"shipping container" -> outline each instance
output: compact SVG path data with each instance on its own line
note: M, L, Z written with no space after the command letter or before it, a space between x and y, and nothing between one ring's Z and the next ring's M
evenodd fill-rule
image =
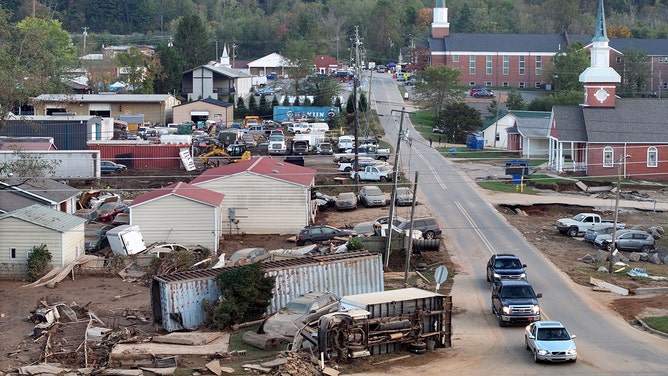
M22 154L31 158L37 158L49 163L54 169L54 173L51 177L55 179L96 179L100 178L100 161L101 156L99 151L91 150L64 150L34 151L22 150ZM0 164L10 162L18 159L20 157L13 151L0 151Z
M382 258L381 254L373 254L366 251L357 251L346 253L318 256L306 256L267 262L262 264L266 276L272 276L276 278L273 296L267 314L275 313L296 297L311 291L329 291L339 296L380 291L384 290ZM219 268L185 272L167 275L155 276L152 281L150 290L153 323L161 324L168 332L187 329L194 329L206 322L207 318L202 305L203 299L214 301L220 297L220 289L215 282L215 276L232 268Z
M108 160L126 165L129 169L136 168L161 169L177 169L182 168L180 154L180 150L184 145L174 144L165 145L159 144L128 142L118 141L109 141L105 142L88 142L88 150L99 150L101 159ZM191 145L185 145L187 147Z

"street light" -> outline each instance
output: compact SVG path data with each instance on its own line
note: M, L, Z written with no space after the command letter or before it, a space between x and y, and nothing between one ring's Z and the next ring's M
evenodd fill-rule
M613 255L616 248L616 237L618 221L619 205L620 195L620 191L621 171L622 161L632 157L629 155L624 155L619 157L617 161L618 165L617 182L615 203L615 207L613 227L612 238L609 250L609 273L612 273L613 261Z

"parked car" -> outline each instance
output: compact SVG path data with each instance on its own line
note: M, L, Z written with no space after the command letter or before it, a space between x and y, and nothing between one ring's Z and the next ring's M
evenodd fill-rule
M112 225L115 226L125 225L129 225L130 223L129 213L125 212L121 212L121 213L116 214L111 222Z
M542 361L555 362L576 362L577 358L577 351L576 346L573 340L576 336L570 334L562 323L557 321L537 321L526 326L525 331L525 348L532 352L534 361L538 363Z
M276 72L272 72L268 74L267 73L266 78L269 79L273 80L277 78L277 74Z
M655 251L656 241L652 234L642 230L618 230L616 234L616 246L617 250L650 252ZM608 235L598 235L594 243L602 249L612 250L613 245L612 242L612 234Z
M309 293L299 296L289 302L275 314L268 318L261 327L260 331L273 336L285 337L287 339L291 340L304 325L318 320L323 315L337 311L339 299L335 294L328 292L309 292Z
M475 86L471 88L469 92L469 96L473 97L475 93L476 93L481 90L485 88L481 86Z
M361 187L359 195L359 201L361 201L363 205L367 207L378 206L385 206L387 203L384 192L377 186L368 185Z
M424 239L432 239L440 237L442 233L441 227L436 219L432 217L425 217L419 218L413 220L413 230L420 230L423 234ZM407 221L401 224L401 230L409 230L411 225L411 221Z
M333 155L333 151L331 143L327 142L321 142L317 147L317 154L324 155Z
M487 263L486 272L486 278L488 282L496 281L502 279L526 279L526 273L524 269L527 265L522 263L516 255L507 253L502 254L495 254L491 256Z
M257 146L257 142L252 134L246 133L244 133L241 138L241 141L248 146L252 147L256 147Z
M296 245L300 246L323 242L332 240L338 237L345 238L357 235L354 231L340 229L326 225L305 226L296 236Z
M120 201L115 202L111 202L102 204L97 210L98 214L98 220L103 222L107 222L112 221L117 214L122 213L128 210L128 206L124 203Z
M357 196L352 192L342 192L337 196L336 200L336 204L335 204L337 211L346 210L352 210L357 209L358 201Z
M397 187L396 192L395 201L395 205L400 206L408 206L412 205L413 201L413 192L410 188L406 187ZM417 198L415 204L418 205Z
M101 161L100 163L101 169L100 173L105 174L113 174L125 171L127 168L127 166L110 161Z
M98 227L86 225L85 228L85 253L93 253L98 252L109 244L106 234L108 230L112 228L111 226L106 226Z
M483 87L483 89L476 91L472 96L476 98L491 98L495 96L493 90L489 89L484 89Z
M612 226L598 226L591 228L587 229L587 230L584 235L584 241L590 242L590 243L594 244L595 242L596 237L600 235L609 235L613 233L614 227Z
M278 90L272 87L266 87L255 91L255 95L257 96L266 95L274 95L277 90L278 92Z
M328 208L335 207L336 205L336 198L332 196L319 192L315 192L315 199L319 210L324 210Z

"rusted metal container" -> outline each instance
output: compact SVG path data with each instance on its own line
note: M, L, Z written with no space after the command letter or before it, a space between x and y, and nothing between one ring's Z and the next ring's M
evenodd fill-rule
M115 142L105 142L101 143L89 142L87 148L90 150L99 150L101 159L108 160L123 164L130 168L165 169L179 169L181 165L181 161L179 153L182 148L188 148L190 145L160 144L142 144Z
M300 257L275 261L269 261L262 264L266 276L276 276L275 290L267 314L274 313L297 296L310 291L331 291L339 296L380 291L384 289L382 262L382 256L364 251L353 252L329 255ZM205 299L214 302L220 295L220 290L214 281L217 275L232 268L219 268L185 272L167 275L155 276L152 281L150 290L153 323L161 324L166 331L172 331L195 328L205 323L207 318L201 303Z

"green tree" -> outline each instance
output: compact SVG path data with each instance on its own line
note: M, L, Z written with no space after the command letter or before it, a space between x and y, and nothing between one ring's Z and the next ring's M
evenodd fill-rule
M65 92L65 87L60 77L67 71L80 65L76 55L76 48L72 46L68 33L61 28L61 23L55 20L40 19L29 17L15 25L9 23L7 14L0 6L0 68L0 124L0 132L4 126L7 114L17 107L28 103L30 97L49 92Z
M282 53L286 60L287 69L289 76L293 81L293 85L296 93L299 96L301 83L303 78L307 77L314 67L313 61L315 57L315 44L305 40L295 40L287 43L283 52Z
M300 98L298 94L297 97L296 95L293 103L293 106L299 106L301 105L300 100Z
M259 115L259 110L257 102L257 101L254 94L249 97L248 104L248 114L253 115Z
M522 94L512 88L508 93L508 97L506 103L506 107L510 110L524 110L526 106Z
M243 119L247 114L248 116L248 111L245 105L244 99L240 96L237 100L236 109L235 107L234 114L234 118L237 119Z
M484 117L487 119L493 119L497 117L500 112L499 102L495 99L493 99L487 107L487 110L486 108L488 115Z
M283 99L282 106L290 106L289 97L287 94L285 95L284 95Z
M467 2L465 2L460 11L456 13L451 25L452 30L456 30L460 33L470 33L477 32L475 28L476 24L474 21L472 13Z
M9 158L5 161L0 163L0 176L6 176L10 175L17 180L13 185L17 186L32 180L48 178L52 177L62 162L59 160L46 160L33 154L25 153L22 149L14 148L12 151L12 158Z
M338 82L330 77L324 77L322 78L311 78L311 82L313 83L315 90L313 105L323 107L331 106L333 100L337 95L339 88Z
M365 94L364 92L360 92L358 100L358 110L361 112L365 112L369 109L369 105Z
M433 111L437 119L439 117L445 105L451 102L461 100L464 95L463 89L458 83L459 70L446 66L438 66L436 67L427 67L419 76L423 79L417 82L414 89L416 101L422 107Z
M174 47L182 58L183 65L183 69L188 70L207 63L211 60L208 51L210 51L209 46L209 40L207 31L199 16L195 14L191 14L183 17L179 23L175 34L173 43Z
M483 125L480 112L463 102L452 102L447 104L442 112L436 117L435 126L443 130L446 141L452 143L466 143L468 135L479 130Z
M651 70L650 63L651 60L647 54L636 48L629 48L623 52L623 66L621 87L620 94L626 97L637 97L644 96L651 90L650 85Z
M583 92L572 91L568 92L561 92L542 98L536 98L527 104L527 110L532 111L551 111L553 106L557 105L562 106L574 106L583 103Z
M126 82L130 85L132 92L142 92L144 81L148 74L148 63L149 59L147 55L143 54L139 49L133 46L126 52L121 52L116 55L116 61L119 67L123 68L127 71Z
M355 109L355 105L353 95L354 94L350 94L347 101L346 106L346 112L350 114L354 113Z
M273 289L275 285L275 277L265 277L261 263L257 262L237 268L232 268L218 275L215 280L221 291L221 296L218 302L203 302L204 307L207 312L214 326L219 329L223 329L235 324L256 320L262 317L270 305L270 300L273 295Z
M154 72L155 79L154 84L154 92L163 94L170 93L179 92L182 80L183 70L180 57L177 50L169 46L166 43L162 42L156 46L156 57L162 69L158 72ZM234 103L233 101L229 103Z
M272 112L272 108L271 110L270 104L265 95L261 95L260 97L259 104L259 115L263 118L271 118Z
M547 68L548 73L548 77L552 77L553 82L557 91L583 91L583 83L579 82L579 76L586 68L590 66L590 55L589 50L584 49L584 45L580 42L574 42L559 52L553 57L551 66Z
M35 281L44 276L49 269L49 265L52 259L52 256L45 244L41 244L41 245L33 247L27 262L27 267L28 277L30 281Z

